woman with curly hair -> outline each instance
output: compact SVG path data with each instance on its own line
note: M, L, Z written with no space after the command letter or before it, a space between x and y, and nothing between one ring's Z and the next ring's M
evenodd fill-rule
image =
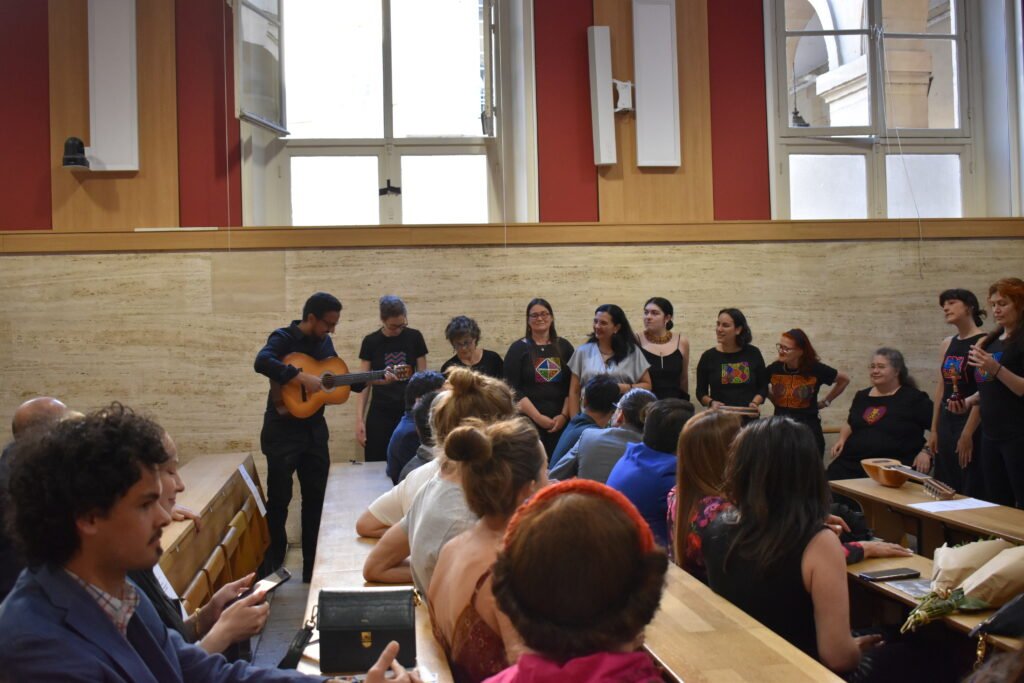
M463 315L452 318L445 329L445 337L453 349L455 355L448 359L441 367L442 374L452 367L466 367L481 373L502 380L504 373L504 366L502 357L496 352L479 347L481 332L480 328L475 320Z
M525 503L511 520L493 571L493 595L531 652L521 656L516 664L487 680L493 683L551 683L569 681L580 683L655 683L663 679L647 653L639 649L645 627L653 619L661 598L668 561L665 552L655 544L650 528L626 497L600 483L576 479L545 488Z

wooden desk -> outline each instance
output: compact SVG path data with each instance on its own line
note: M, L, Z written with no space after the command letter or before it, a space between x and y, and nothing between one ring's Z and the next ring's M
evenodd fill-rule
M872 558L847 567L850 583L865 587L878 594L911 607L916 605L918 601L911 596L897 589L886 582L870 582L859 578L858 573L906 567L920 571L922 578L929 579L932 573L932 561L919 555L908 557ZM965 634L971 631L975 626L989 617L995 610L987 610L982 612L958 613L943 617L941 621L953 629ZM1024 639L999 636L986 636L986 640L995 647L1004 650L1019 650L1024 648Z
M309 618L323 588L354 588L381 584L371 584L364 581L362 574L363 563L377 539L360 538L355 531L355 523L358 517L375 498L391 488L390 479L385 476L385 463L336 463L331 466L328 481L312 581L310 587L305 617ZM453 681L444 652L433 636L429 612L424 604L416 609L416 632L417 664L424 679L446 683ZM315 641L306 650L298 669L305 673L319 673L319 646Z
M821 664L792 645L674 564L670 564L666 587L659 610L646 632L646 649L675 679L686 683L723 682L794 683L802 681L820 681L837 682L842 680Z
M900 542L906 533L913 533L918 539L918 554L931 558L935 549L948 540L974 539L991 536L1000 537L1017 544L1024 544L1024 510L1002 506L947 512L929 512L910 507L911 504L934 501L919 484L908 482L899 488L884 487L869 478L832 481L830 485L833 491L857 500L863 506L867 521L877 536L893 542Z
M232 518L251 494L238 469L243 464L253 481L259 482L251 454L246 452L199 456L182 466L179 471L186 488L177 498L177 503L200 514L202 531L197 532L193 521L173 522L163 530L162 541L164 552L158 563L179 595L183 593L222 538Z

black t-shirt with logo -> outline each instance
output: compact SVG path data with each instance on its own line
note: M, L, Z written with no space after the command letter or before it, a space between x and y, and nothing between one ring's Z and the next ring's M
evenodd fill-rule
M861 460L867 458L895 458L910 466L925 443L924 432L930 429L933 405L932 401L926 393L904 384L894 395L871 397L869 388L858 391L853 400L848 417L848 423L852 429L852 434L846 442L840 457L846 460Z
M775 361L766 368L770 385L769 396L775 407L775 415L786 416L797 418L816 418L818 414L818 394L821 386L834 384L838 376L838 370L820 362L815 362L808 371L790 371L782 361Z
M567 364L575 351L572 344L560 336L554 344L538 345L532 339L522 338L512 343L507 352L504 361L504 371L505 381L515 390L517 400L528 397L540 413L548 417L552 417L562 412L564 402L569 392L571 373Z
M980 394L980 407L982 427L985 436L997 441L1009 440L1024 435L1024 397L1015 395L1001 380L977 368L971 368ZM1020 376L1024 376L1024 355L1017 349L1007 345L1005 341L996 338L985 347L985 351L991 354L995 360L1004 366L1003 374L1008 371Z
M741 350L730 353L725 353L712 348L704 352L698 362L696 374L696 395L699 401L707 396L728 406L748 406L756 395L767 397L768 378L762 354L758 348L752 345L748 345Z
M400 365L409 365L412 373L416 373L416 359L427 355L428 351L422 334L417 330L405 327L399 335L389 337L379 330L364 337L359 353L359 359L370 362L371 370L382 370L389 366ZM397 381L390 384L374 385L371 400L374 406L378 408L394 409L401 413L404 409L404 395L407 381Z
M941 369L941 373L943 380L943 406L953 393L954 377L956 381L956 387L961 398L966 398L974 394L977 390L977 383L975 377L975 369L968 366L968 356L970 348L985 335L979 334L965 339L961 339L954 335L950 341L944 354Z

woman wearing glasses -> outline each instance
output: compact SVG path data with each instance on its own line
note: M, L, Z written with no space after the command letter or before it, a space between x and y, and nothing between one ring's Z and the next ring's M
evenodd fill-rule
M820 409L827 408L846 389L850 380L849 376L821 362L807 335L802 329L794 328L782 334L777 347L778 359L767 367L769 382L769 398L775 406L775 415L787 416L809 427L814 435L820 453L824 455L825 443L819 413ZM823 400L817 399L821 385L832 385L831 389Z
M574 352L572 344L557 335L552 307L545 299L535 298L527 305L525 336L511 344L504 359L504 379L515 391L518 410L534 422L546 451L550 455L569 419L567 399L570 385L570 373L568 363Z
M381 325L380 329L364 337L359 354L361 371L381 370L389 366L408 365L414 373L425 370L428 350L423 337L419 331L408 327L406 306L400 297L386 294L379 299ZM388 443L404 411L404 394L407 381L395 382L381 380L369 383L366 390L357 393L356 428L356 439L363 448L366 462L385 461ZM369 411L365 409L369 401Z
M493 351L480 348L478 345L481 334L480 328L474 319L462 315L452 318L445 330L445 336L456 354L446 361L441 367L442 375L451 367L465 367L497 379L503 379L503 361L500 355Z

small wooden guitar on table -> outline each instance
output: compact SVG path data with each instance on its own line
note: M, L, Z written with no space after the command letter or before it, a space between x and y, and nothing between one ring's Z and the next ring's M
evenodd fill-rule
M279 414L289 414L297 418L306 418L312 416L326 404L341 404L347 400L351 392L351 385L383 379L389 370L399 380L407 380L412 374L411 366L405 365L390 366L382 370L366 372L351 373L343 360L335 356L319 361L306 354L296 352L288 355L281 359L284 364L291 365L308 374L319 376L322 384L322 390L311 393L299 382L290 382L284 385L274 384L272 394Z
M903 464L899 460L887 458L869 458L861 461L862 467L869 476L878 483L884 486L895 488L901 487L908 479L921 484L928 495L938 500L950 500L957 494L954 489L942 482Z

